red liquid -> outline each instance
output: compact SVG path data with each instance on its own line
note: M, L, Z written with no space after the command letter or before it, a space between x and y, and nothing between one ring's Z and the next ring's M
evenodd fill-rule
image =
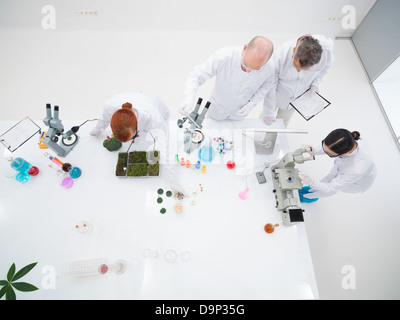
M230 169L234 169L235 167L235 162L231 161L228 161L227 164L227 168Z
M108 270L108 266L105 264L103 264L99 266L99 271L101 274L105 274Z
M39 170L36 166L32 166L28 171L28 174L32 176L36 176L39 172Z

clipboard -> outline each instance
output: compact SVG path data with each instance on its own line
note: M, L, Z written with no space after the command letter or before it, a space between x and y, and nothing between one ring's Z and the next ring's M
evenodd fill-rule
M16 150L22 145L36 134L42 130L34 121L32 121L28 116L20 121L0 136L0 141L10 152L14 152Z
M309 92L310 88L290 103L291 106L307 121L308 121L326 108L331 104L330 102L318 93L315 93L311 98Z

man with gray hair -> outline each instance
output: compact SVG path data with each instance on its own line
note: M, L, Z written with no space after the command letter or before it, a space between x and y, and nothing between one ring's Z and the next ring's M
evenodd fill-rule
M299 38L295 41L286 42L276 51L272 59L275 70L275 89L270 91L264 101L263 111L261 115L267 125L271 125L275 118L281 118L287 126L295 110L290 106L290 103L309 89L310 96L318 92L323 77L327 72L334 60L333 51L333 41L321 35L312 36L306 35Z
M215 81L213 90L209 99L211 105L208 111L208 115L215 120L222 120L226 119L237 120L243 119L257 104L263 100L268 92L273 88L274 82L274 70L271 64L268 62L273 52L273 45L270 40L262 36L256 36L247 44L242 47L240 46L225 47L217 51L201 64L195 67L189 75L185 85L184 100L179 109L180 114L187 115L194 108L197 89L208 80L215 77Z

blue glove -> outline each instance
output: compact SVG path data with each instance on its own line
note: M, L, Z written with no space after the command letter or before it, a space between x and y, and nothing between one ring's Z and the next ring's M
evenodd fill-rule
M310 191L311 188L309 186L305 186L297 192L299 192L299 194L300 202L305 203L310 203L315 202L320 198L311 198L313 199L305 198L304 195L307 194L313 194Z

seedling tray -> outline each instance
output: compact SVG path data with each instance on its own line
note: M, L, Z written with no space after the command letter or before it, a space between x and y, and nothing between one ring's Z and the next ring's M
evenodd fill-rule
M150 164L147 159L147 151L134 151L129 153L119 153L117 162L116 171L116 176L122 178L129 178L150 177L159 176L159 172L160 168L159 163L159 151L154 151L154 156L158 161L154 164ZM127 166L125 171L123 165L125 157L127 157Z

